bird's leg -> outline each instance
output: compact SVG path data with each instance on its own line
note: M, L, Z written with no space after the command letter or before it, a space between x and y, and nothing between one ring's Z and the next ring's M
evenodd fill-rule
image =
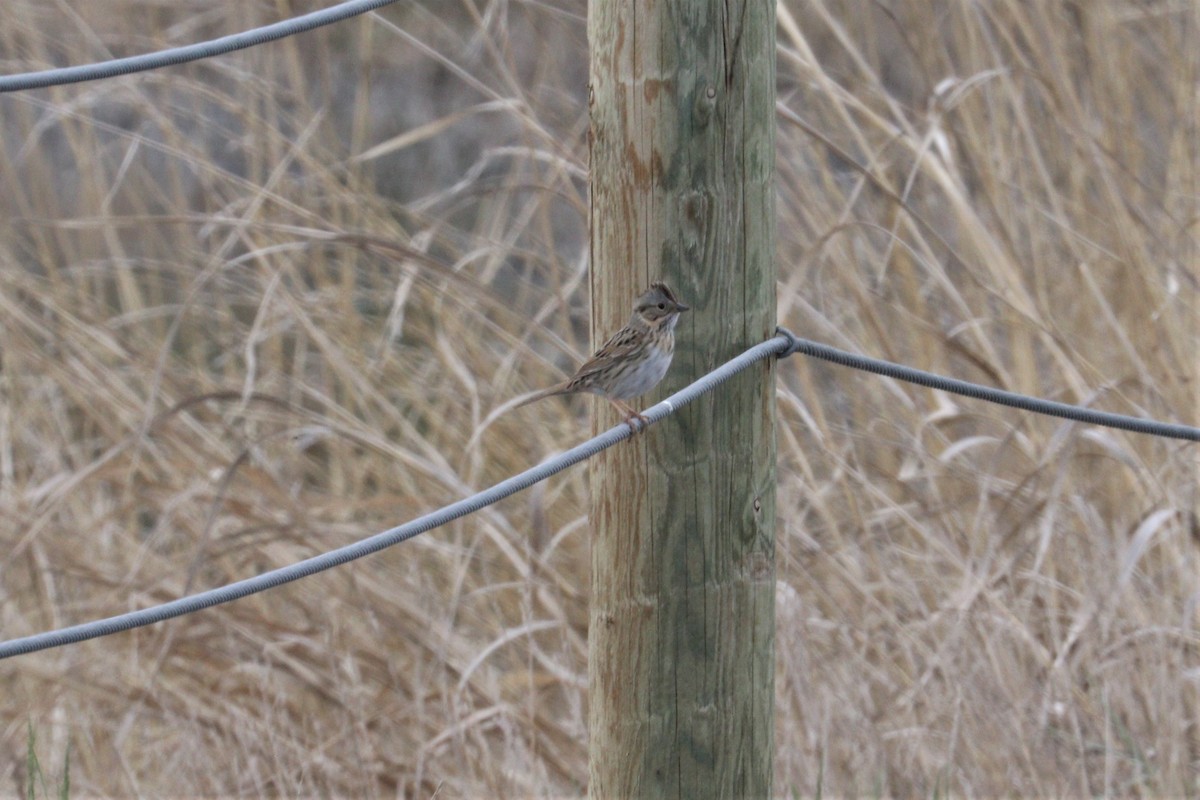
M649 424L648 418L625 403L614 398L606 398L624 417L624 421L630 428L632 433L636 434L645 429ZM638 419L638 425L635 426L634 419Z

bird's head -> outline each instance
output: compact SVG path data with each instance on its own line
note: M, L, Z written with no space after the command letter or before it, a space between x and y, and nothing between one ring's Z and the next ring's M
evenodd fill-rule
M690 307L678 301L671 289L664 282L655 282L637 300L634 307L634 315L640 317L649 327L656 328L666 325L672 328L681 312L688 311Z

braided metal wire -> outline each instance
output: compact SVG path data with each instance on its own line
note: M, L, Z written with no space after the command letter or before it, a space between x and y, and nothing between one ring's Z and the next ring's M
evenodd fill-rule
M0 93L11 92L77 83L139 72L213 57L307 31L377 9L397 0L350 0L332 7L254 29L208 41L140 55L90 64L17 74L0 77Z
M587 459L633 435L631 428L623 423L540 464L472 496L404 524L335 550L247 579L145 609L0 643L0 659L66 645L155 623L249 596L367 556L491 505ZM774 337L753 347L642 413L650 425L658 422L750 366L773 355L782 358L799 353L857 369L941 390L1042 414L1163 437L1200 441L1200 428L1126 416L1041 399L945 377L890 362L865 357L800 338L780 327Z

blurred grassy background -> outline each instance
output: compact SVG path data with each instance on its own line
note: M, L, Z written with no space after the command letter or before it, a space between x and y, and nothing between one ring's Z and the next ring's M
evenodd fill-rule
M555 381L587 351L586 7L582 1L414 3L227 57L140 76L0 97L0 631L5 639L137 608L289 563L402 522L506 476L587 435L584 401L549 402L496 418L491 411L516 394ZM1200 793L1197 452L1194 446L1040 419L794 358L781 371L776 785L780 795L1194 795ZM1185 2L939 3L791 0L779 6L779 318L809 338L1013 390L1168 420L1197 423L1200 11ZM586 630L589 571L585 470L575 470L519 497L366 561L238 603L133 633L0 663L0 785L22 790L28 721L36 727L43 765L59 766L70 743L73 788L82 795L571 796L586 791ZM235 32L327 3L119 0L61 3L7 0L0 22L0 69L15 72L126 55Z

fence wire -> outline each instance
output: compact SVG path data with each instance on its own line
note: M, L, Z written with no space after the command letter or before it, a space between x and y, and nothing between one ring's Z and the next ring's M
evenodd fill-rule
M407 523L312 558L246 579L145 609L0 643L0 660L95 638L160 622L245 597L360 559L491 505L587 459L633 435L629 426L622 423L583 443L490 488ZM771 356L786 357L798 352L849 367L971 397L1065 419L1165 437L1200 441L1200 428L1158 422L1045 400L945 377L885 361L861 356L800 338L780 327L776 336L753 347L642 413L653 425L750 366Z
M350 0L332 7L254 29L203 42L130 57L89 64L4 76L0 76L0 93L12 92L70 84L129 74L221 55L304 32L374 10L398 0Z
M790 338L789 346L781 357L797 352L840 365L940 390L1040 414L1062 418L1083 423L1119 429L1166 438L1200 441L1200 428L1101 411L1086 407L1038 398L943 376L895 363L863 356L797 337L786 329L780 328L778 334Z
M377 552L481 509L546 479L632 436L631 427L622 423L605 432L534 467L474 495L407 523L351 544L276 570L149 608L0 643L0 659L70 644L152 624L232 601L318 573ZM788 339L777 336L750 349L644 412L649 425L659 421L753 364L787 349Z

